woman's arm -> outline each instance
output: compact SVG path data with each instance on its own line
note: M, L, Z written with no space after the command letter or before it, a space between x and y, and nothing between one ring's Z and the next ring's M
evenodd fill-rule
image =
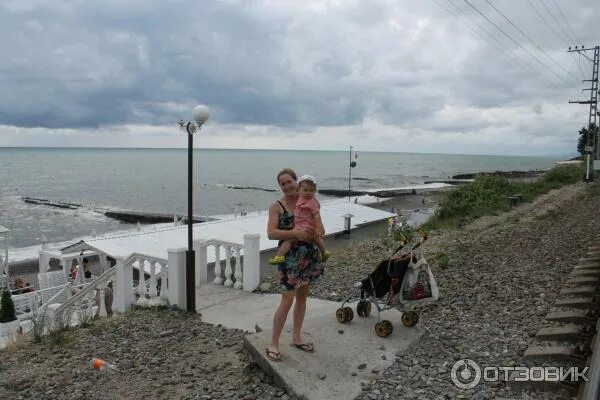
M267 229L267 235L269 239L274 240L286 240L295 239L301 241L309 241L313 240L313 236L305 231L293 229L291 230L283 230L278 228L280 214L281 208L277 203L273 203L269 208L269 213Z

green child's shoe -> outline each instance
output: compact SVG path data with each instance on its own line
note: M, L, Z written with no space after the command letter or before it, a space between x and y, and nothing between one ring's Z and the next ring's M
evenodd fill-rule
M322 256L321 261L324 262L325 262L330 258L331 254L329 251L325 251L325 252Z
M285 256L276 256L269 260L269 264L273 265L277 265L285 263Z

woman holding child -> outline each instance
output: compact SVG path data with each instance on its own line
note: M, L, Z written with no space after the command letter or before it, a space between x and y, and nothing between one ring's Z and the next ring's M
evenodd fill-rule
M275 312L274 317L271 342L265 351L271 361L281 361L281 355L279 345L279 341L288 313L295 301L293 313L293 331L291 345L297 349L307 352L314 352L314 344L305 342L302 336L302 326L306 310L306 303L310 288L310 284L323 273L323 262L330 254L324 250L322 238L324 231L320 218L318 203L314 197L316 190L316 183L313 177L303 176L299 181L294 170L287 168L278 173L277 178L283 197L270 205L267 231L269 239L280 240L279 247L284 247L271 262L277 264L283 291L280 304ZM301 227L295 227L295 217L302 220Z

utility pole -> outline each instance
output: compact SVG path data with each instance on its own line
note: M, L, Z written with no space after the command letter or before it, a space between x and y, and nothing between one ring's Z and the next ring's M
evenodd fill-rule
M583 88L583 91L590 90L590 100L578 101L569 101L569 103L584 104L590 104L589 111L588 130L587 141L585 149L586 155L586 181L592 181L594 173L594 158L600 160L600 147L598 144L598 133L592 134L597 130L593 128L598 127L597 118L600 114L598 111L598 73L600 54L600 45L593 48L585 48L576 46L573 50L570 46L568 52L576 52L581 54L593 63L592 80L583 80L583 82L591 82L591 88ZM593 61L584 53L588 51L594 51Z
M349 170L348 193L348 200L350 203L351 199L351 180L352 162L352 152L353 146L350 146L349 155Z

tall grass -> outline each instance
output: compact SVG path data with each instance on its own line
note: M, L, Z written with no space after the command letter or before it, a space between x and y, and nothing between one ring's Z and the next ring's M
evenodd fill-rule
M511 208L507 197L517 194L522 196L523 201L529 202L548 191L581 181L583 174L583 168L578 165L561 165L553 168L545 173L540 180L530 182L516 181L497 176L477 176L474 182L458 188L448 193L442 202L440 207L432 217L423 227L428 230L437 229L444 227L455 227L460 226L482 216L496 214Z

